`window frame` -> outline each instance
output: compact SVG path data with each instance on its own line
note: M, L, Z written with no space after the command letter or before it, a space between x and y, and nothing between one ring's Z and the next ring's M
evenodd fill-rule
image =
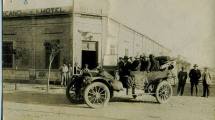
M13 52L14 48L14 42L12 41L2 41L2 68L14 68L14 63L15 61L14 56L14 52L13 54L14 50ZM5 55L10 55L11 57L11 63L10 64L12 65L5 65L3 59L4 61L5 56L4 58ZM3 49L6 43L7 45L8 43L11 44L11 48L9 49L11 49L10 53L8 53L4 54L4 50ZM9 46L8 44L7 46Z

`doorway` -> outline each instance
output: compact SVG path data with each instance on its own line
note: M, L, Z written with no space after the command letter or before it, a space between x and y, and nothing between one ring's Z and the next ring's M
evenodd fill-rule
M97 56L96 51L88 51L82 50L82 66L85 66L83 65L88 64L89 69L92 69L97 67Z
M82 66L83 68L85 64L88 64L88 68L91 69L93 69L97 67L98 63L98 53L97 49L98 45L97 42L91 41L83 41L82 44Z

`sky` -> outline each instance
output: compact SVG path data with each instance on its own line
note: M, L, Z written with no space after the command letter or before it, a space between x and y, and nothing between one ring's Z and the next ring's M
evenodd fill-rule
M110 0L110 7L111 5L110 13L111 17L135 29L140 32L145 34L155 40L166 46L172 50L174 54L179 54L184 56L189 61L193 64L197 63L201 66L215 67L215 59L214 55L215 47L215 1L213 0Z

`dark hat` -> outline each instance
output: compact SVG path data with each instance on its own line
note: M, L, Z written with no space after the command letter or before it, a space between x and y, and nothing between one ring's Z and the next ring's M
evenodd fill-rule
M128 56L124 56L124 59L129 59Z
M155 56L152 54L149 55L150 59L151 58Z
M197 63L196 65L195 63L193 67L198 67Z

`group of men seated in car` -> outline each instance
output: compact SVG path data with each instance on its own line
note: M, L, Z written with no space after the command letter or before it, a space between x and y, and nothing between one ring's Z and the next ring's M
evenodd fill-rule
M144 55L142 57L142 54L139 58L135 56L134 61L132 57L124 56L124 58L120 57L119 56L118 67L118 73L121 81L124 82L126 81L125 85L126 84L128 84L129 80L124 80L127 79L123 77L127 76L131 76L132 78L131 71L143 71L148 72L157 71L161 71L167 68L168 69L172 69L173 65L168 64L168 61L171 59L167 56L162 56L156 57L152 54L150 54L149 57L148 57Z
M148 72L153 71L159 71L160 69L160 62L156 59L155 59L154 55L150 54L149 57L143 56L142 55L138 58L139 57L135 57L133 61L133 58L132 57L124 56L124 58L120 57L119 56L118 67L119 74L120 76L123 75L130 75L130 72L128 71L144 71Z

